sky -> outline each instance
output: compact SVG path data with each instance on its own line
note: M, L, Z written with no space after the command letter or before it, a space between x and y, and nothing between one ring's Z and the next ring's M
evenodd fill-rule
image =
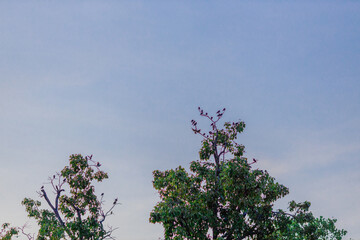
M49 177L67 165L70 154L93 155L94 160L101 162L104 170L109 173L109 179L95 187L98 193L104 192L108 205L118 196L120 204L108 220L108 224L118 228L113 235L120 240L157 240L164 234L161 225L149 224L149 213L160 198L152 186L152 171L172 169L179 166L188 167L191 161L197 160L201 139L191 131L191 119L196 119L205 129L210 124L200 118L196 107L201 107L211 114L226 106L224 121L246 121L246 131L238 137L238 142L246 146L246 157L259 159L258 168L265 169L281 183L290 188L290 194L276 204L283 209L290 200L303 201L308 200L315 215L338 219L337 226L349 230L346 239L360 240L360 91L360 3L356 1L92 1L0 1L0 162L0 223L9 222L18 227L27 223L29 232L34 231L36 223L28 218L21 201L26 197L39 198L37 192Z

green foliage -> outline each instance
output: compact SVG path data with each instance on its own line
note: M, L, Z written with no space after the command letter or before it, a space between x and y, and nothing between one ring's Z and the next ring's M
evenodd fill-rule
M92 156L84 156L78 154L70 156L69 163L61 172L49 178L49 182L55 194L55 199L53 203L42 185L40 192L40 197L44 198L49 208L47 209L41 209L41 202L26 197L22 202L26 209L29 217L36 220L40 228L36 238L37 240L84 239L84 240L114 239L111 236L113 229L105 229L103 223L108 216L112 214L112 209L118 204L116 198L110 210L104 212L102 207L103 203L103 193L99 199L95 194L93 182L100 182L108 177L107 173L100 170L100 163L92 161ZM14 228L4 231L9 225L3 225L4 236L0 240L7 240L19 233L19 229L29 239L35 239L24 232L22 228Z
M60 223L56 217L55 213L49 210L45 209L40 209L41 203L40 201L36 201L29 198L25 198L22 203L26 208L29 217L36 219L38 224L40 228L38 232L37 240L50 239L63 239L65 236L65 227Z
M158 171L153 172L153 185L160 195L160 200L150 214L150 223L161 223L164 228L164 239L197 239L201 240L220 239L300 239L341 239L347 232L343 230L336 230L334 219L315 218L309 210L310 202L298 203L290 202L289 208L290 214L281 210L275 211L272 206L276 200L283 197L289 193L288 188L276 182L274 178L266 171L251 168L256 159L249 163L248 159L243 157L244 146L235 142L237 135L245 129L245 122L226 122L223 129L217 129L217 123L226 109L217 112L217 121L199 108L201 116L207 117L211 122L211 130L206 134L197 128L197 122L192 119L193 131L203 137L202 146L199 152L200 160L190 162L190 173L180 166L174 170Z
M313 240L340 240L346 235L346 231L337 229L335 225L337 219L326 219L323 217L317 218L309 211L310 203L306 201L307 202L301 203L297 203L294 201L289 202L289 209L290 213L286 213L281 210L275 213L275 221L274 221L277 226L277 230L273 235L278 237L276 239Z
M19 232L16 228L12 227L11 228L9 223L3 223L0 230L0 240L11 240L12 236L17 236Z

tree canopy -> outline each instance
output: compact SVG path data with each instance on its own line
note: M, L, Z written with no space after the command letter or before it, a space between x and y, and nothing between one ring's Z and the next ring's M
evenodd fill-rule
M245 127L245 123L241 121L235 122L225 122L223 128L218 128L218 123L226 109L217 112L216 117L210 116L199 107L200 115L210 120L211 131L206 132L199 129L196 121L192 120L192 130L203 138L199 154L200 159L190 163L190 173L182 167L164 171L153 171L153 186L159 192L160 200L150 214L150 223L161 223L164 228L164 239L214 240L251 239L262 240L269 239L291 239L298 240L307 239L311 240L320 239L342 239L346 232L335 227L336 219L317 218L309 211L310 203L306 202L302 203L290 202L288 212L274 209L274 202L288 194L290 189L275 181L267 171L253 168L257 161L256 159L249 160L244 156L244 146L236 142L238 134L242 133Z
M113 239L111 235L114 229L104 227L104 222L108 216L112 214L113 208L118 204L116 198L109 210L105 211L103 208L104 199L104 192L98 197L95 193L94 182L100 182L108 178L108 174L100 170L101 164L92 160L92 156L83 156L79 154L70 155L69 161L69 165L64 167L59 174L58 172L48 179L48 183L55 195L52 202L45 187L40 187L39 196L46 201L48 208L41 208L41 201L26 198L21 202L25 206L29 217L35 219L39 227L37 235L26 233L24 227L12 227L8 224L3 224L0 234L0 240L9 240L14 236L22 235L28 239L47 240L61 240L59 239L86 240Z
M202 137L199 159L190 163L189 171L180 166L175 169L161 171L157 170L153 172L153 186L159 192L160 200L154 207L150 214L149 222L162 224L164 228L164 239L169 240L239 240L244 239L265 240L340 240L346 235L346 231L336 227L336 220L322 217L315 217L310 210L310 202L306 201L301 203L290 201L287 211L274 208L274 203L288 194L289 189L275 180L267 171L255 168L257 160L244 157L244 146L236 142L238 135L244 131L245 123L241 121L235 122L225 122L222 128L217 127L226 109L218 111L215 117L210 116L199 107L200 115L210 120L210 131L205 132L199 128L196 121L192 120L192 131ZM28 234L25 227L11 227L7 222L0 227L0 240L10 240L21 235L30 240L58 240L62 239L81 240L89 240L112 239L113 228L104 226L105 221L119 201L115 199L108 211L104 210L104 193L97 195L95 191L94 183L103 181L108 178L108 174L100 169L101 164L93 160L91 156L83 156L79 154L74 154L69 157L69 165L64 167L61 171L48 178L48 184L40 188L39 195L45 202L48 207L42 208L41 201L26 198L21 202L25 207L29 217L35 220L39 227L37 234ZM49 198L49 186L55 196Z

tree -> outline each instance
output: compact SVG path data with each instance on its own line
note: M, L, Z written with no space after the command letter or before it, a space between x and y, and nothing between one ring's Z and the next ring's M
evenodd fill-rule
M253 169L256 159L250 161L244 157L244 146L236 142L237 136L245 129L245 123L241 121L237 122L225 122L223 129L219 129L217 125L226 110L218 111L216 118L210 116L199 108L201 116L209 119L211 123L211 130L207 133L198 128L196 120L192 120L194 134L200 134L203 138L201 148L199 152L200 160L190 162L190 173L180 166L174 170L158 171L153 172L153 186L158 191L161 201L157 203L150 215L150 223L161 223L164 228L165 239L202 239L227 240L240 239L341 239L347 231L335 229L335 219L315 218L309 210L310 202L300 203L290 202L289 207L290 212L279 210L275 211L273 205L276 200L283 197L289 193L288 188L276 182L266 170Z
M49 177L49 183L55 195L53 202L49 197L48 193L42 185L39 193L40 197L45 199L49 209L41 209L41 202L26 197L21 203L25 206L29 217L36 220L40 228L36 238L37 240L84 239L84 240L113 239L111 235L114 229L110 228L106 229L104 226L104 222L108 216L112 214L113 209L118 203L116 198L112 205L108 211L104 211L103 206L104 202L103 198L104 194L102 193L99 199L95 194L95 190L93 182L99 182L108 178L108 174L100 170L101 164L92 160L92 156L88 156L84 157L80 154L70 155L69 162L69 166L65 166L61 172ZM11 237L21 233L29 239L35 239L35 237L24 232L24 228L13 228L6 230L10 226L3 226L4 232L3 237L0 233L0 239L4 240L11 239Z
M17 228L12 227L11 228L9 223L6 223L2 224L0 231L0 240L11 240L12 236L16 236L17 235L19 231L18 232Z

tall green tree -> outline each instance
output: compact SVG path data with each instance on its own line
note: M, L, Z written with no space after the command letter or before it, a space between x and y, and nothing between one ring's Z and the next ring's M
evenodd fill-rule
M150 223L161 223L164 228L164 239L214 240L251 239L263 240L268 239L341 239L347 232L343 230L338 230L335 226L336 219L315 218L309 210L310 202L298 203L292 201L289 205L289 212L274 209L274 202L289 193L288 188L276 182L266 170L253 169L256 159L249 160L243 156L244 152L244 146L236 142L238 134L242 133L245 127L245 123L241 121L237 122L224 122L224 128L218 128L218 123L226 109L217 112L215 117L210 116L199 108L200 115L210 120L211 131L205 132L199 129L196 120L191 120L194 133L203 136L202 144L199 154L200 160L190 162L190 174L181 166L173 170L159 171L153 171L153 185L160 195L160 200L150 214Z
M107 217L112 214L113 209L118 203L116 198L109 210L105 211L103 207L104 202L102 193L99 198L95 193L94 182L100 182L108 178L108 174L100 170L101 164L92 160L92 156L83 156L79 154L69 156L69 165L64 167L61 172L49 177L49 185L55 195L51 198L43 185L39 192L40 197L44 199L48 208L41 208L41 201L26 198L21 202L25 206L29 217L35 219L40 227L37 236L25 233L24 228L10 228L9 225L3 225L3 233L0 237L1 240L7 240L14 236L21 234L29 239L46 240L58 240L62 239L83 240L113 239L112 235L113 229L104 227L104 223Z

